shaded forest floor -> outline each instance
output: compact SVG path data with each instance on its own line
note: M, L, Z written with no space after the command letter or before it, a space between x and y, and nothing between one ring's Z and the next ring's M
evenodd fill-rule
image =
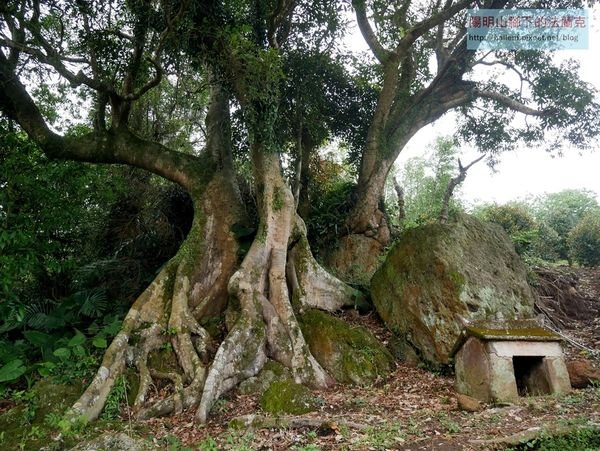
M389 377L370 387L337 386L332 389L315 393L321 407L318 411L298 417L279 419L279 428L261 414L255 398L234 393L220 402L206 427L198 428L193 423L191 414L147 422L156 440L171 438L175 443L195 449L199 446L209 450L214 444L218 449L297 450L371 450L390 449L413 450L459 450L506 449L511 443L535 446L541 430L550 434L562 431L572 431L584 426L600 428L600 385L577 390L565 396L525 397L513 405L499 406L484 406L479 412L468 412L458 409L453 376L434 373L400 363ZM567 339L565 350L568 359L587 358L600 368L600 338L600 269L553 268L541 270L537 286L546 323L564 334ZM374 314L363 316L345 315L348 321L365 326L385 343L391 336ZM241 417L247 422L253 421L255 427L228 428L233 420ZM573 451L578 448L571 441L563 445Z
M328 450L501 450L522 443L520 450L539 445L540 433L572 432L569 441L555 443L550 449L576 451L578 443L588 442L587 449L600 449L600 385L572 391L567 396L523 397L515 404L499 406L484 406L477 412L462 411L458 406L453 376L431 372L400 363L391 375L369 387L336 386L330 389L313 393L319 406L317 411L301 416L273 418L262 414L256 397L232 392L214 407L207 425L198 427L193 421L193 412L131 424L124 408L120 420L109 422L98 421L87 427L85 436L107 433L114 436L120 431L131 437L141 438L138 449L195 450L289 450L305 451ZM567 337L565 348L568 359L586 358L600 369L600 269L545 268L538 271L537 289L539 296L540 317ZM354 324L365 326L383 342L388 343L392 337L374 313L361 316L355 313L344 313L343 318ZM66 449L75 437L65 441L57 434L42 447L25 445L14 449ZM589 437L572 437L577 428L596 429L592 439L599 447L589 447ZM2 445L2 431L0 431L0 449L9 449ZM130 445L122 445L121 449L137 449ZM104 447L78 449L109 449Z

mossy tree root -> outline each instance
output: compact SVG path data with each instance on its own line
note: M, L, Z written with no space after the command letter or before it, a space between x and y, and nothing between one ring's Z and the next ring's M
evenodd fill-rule
M175 260L174 258L159 274L155 280L142 294L136 301L125 317L121 330L113 340L104 355L102 363L93 380L79 399L72 407L68 413L68 417L74 419L82 417L89 421L97 418L100 414L111 390L118 377L123 374L128 359L140 369L140 381L142 386L149 385L148 380L149 376L145 362L145 358L157 344L157 337L165 307L165 292L169 291L173 282L173 267ZM131 338L134 334L138 336L140 341L134 349L131 345Z
M292 288L294 304L298 308L316 308L330 312L334 312L346 308L356 308L364 306L366 302L364 294L348 285L328 272L317 262L312 253L306 235L306 229L304 223L300 217L296 215L293 240L294 244L289 253L287 267L288 278Z
M292 305L315 306L328 310L336 310L344 306L356 304L360 294L326 273L316 262L309 249L304 226L296 215L293 197L278 172L265 173L261 219L258 235L238 270L231 276L236 262L235 258L223 259L224 255L235 256L235 247L230 239L231 218L227 219L197 215L192 230L179 252L163 269L155 281L137 300L126 317L122 330L111 344L95 379L72 409L73 415L83 415L90 420L98 417L112 387L127 366L138 368L140 383L134 403L137 418L144 419L196 407L196 420L205 422L212 407L219 397L242 381L257 374L269 358L277 361L290 369L296 382L315 387L326 387L333 381L311 353L300 328ZM238 319L212 357L211 352L215 347L211 337L201 325L201 320L224 308L223 295L238 299L240 308ZM151 353L168 351L165 344L170 344L177 360L171 368L152 368L149 362ZM173 394L149 405L149 393L156 380L165 380L173 386ZM200 211L228 211L224 205L205 205ZM215 310L215 302L222 306Z
M115 382L128 366L137 368L139 376L139 387L133 403L140 419L177 412L198 404L206 376L206 367L202 362L200 354L208 351L210 336L191 315L187 295L190 291L189 276L182 274L182 268L189 267L182 258L174 258L160 274L155 281L140 297L128 313L122 329L106 351L103 362L94 379L81 397L71 409L70 415L74 417L84 416L88 421L98 417ZM171 372L149 367L148 363L149 355L169 343L172 347L179 367ZM155 379L166 379L174 385L174 393L169 398L158 401L155 405L147 406L148 394Z
M140 418L166 414L198 405L206 377L206 368L213 345L212 338L200 324L202 318L220 314L226 304L227 283L237 264L237 245L230 231L231 225L236 222L238 213L232 206L236 202L225 195L230 192L224 186L224 178L216 175L203 192L202 201L195 204L196 213L191 231L178 252L163 268L154 281L137 299L126 316L121 330L107 349L101 366L92 382L69 412L69 417L92 420L98 417L115 382L124 372L126 367L137 368L139 379L139 387L134 398L134 407ZM171 382L174 388L173 396L159 401L154 405L148 406L148 394L156 379L165 379ZM154 352L168 352L169 344L176 358L175 368L150 368L149 357Z
M261 168L260 177L264 187L260 204L261 220L257 236L239 269L229 281L229 294L240 301L241 313L237 322L219 349L209 370L201 402L195 417L200 422L205 422L211 407L219 396L245 379L257 374L269 357L290 368L297 382L319 387L326 387L332 380L311 354L294 313L289 293L286 266L288 258L288 245L292 236L292 228L295 217L295 203L291 192L282 180L276 155L262 155L257 160L257 167Z

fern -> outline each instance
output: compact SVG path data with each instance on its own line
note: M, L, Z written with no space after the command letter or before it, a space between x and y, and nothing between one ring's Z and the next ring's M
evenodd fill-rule
M12 301L7 304L1 311L4 317L2 322L0 326L0 334L11 331L23 326L24 322L24 318L26 314L25 306L18 302Z
M47 299L40 299L26 306L26 312L24 322L30 329L53 330L64 326L65 322L63 318L54 314L58 304L54 301Z
M76 293L75 296L83 301L79 310L80 313L89 317L96 318L100 317L108 310L109 304L105 290L99 289L92 289L92 290Z

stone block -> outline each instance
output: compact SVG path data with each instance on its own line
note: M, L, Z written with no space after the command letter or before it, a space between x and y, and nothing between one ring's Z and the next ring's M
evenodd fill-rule
M464 345L457 355L455 368L456 380L456 390L459 392L475 398L481 401L486 402L491 401L490 394L490 373L489 358L484 344L479 340L471 337Z
M513 402L517 400L519 396L516 383L512 359L513 358L504 356L490 355L490 394L493 402Z
M527 341L515 341L492 341L488 342L489 353L494 353L500 356L532 356L555 357L562 358L562 351L559 342Z

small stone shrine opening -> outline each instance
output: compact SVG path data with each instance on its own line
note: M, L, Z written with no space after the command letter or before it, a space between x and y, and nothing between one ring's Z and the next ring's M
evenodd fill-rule
M513 356L513 365L517 389L519 396L535 396L551 394L550 384L549 384L543 356Z
M531 320L513 320L509 321L483 321L470 324L464 328L452 352L455 361L456 387L457 391L485 402L513 402L521 396L534 396L566 393L570 391L570 383L560 344L560 337Z

